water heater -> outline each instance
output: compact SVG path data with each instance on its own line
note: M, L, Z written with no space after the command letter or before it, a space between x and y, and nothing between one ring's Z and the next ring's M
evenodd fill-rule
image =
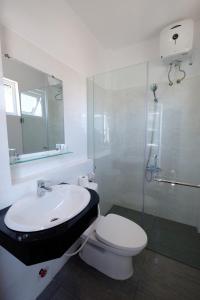
M194 23L192 19L188 19L186 20L180 21L173 24L165 28L161 31L160 38L160 55L163 62L170 64L176 61L181 61L181 62L187 58L190 57L193 46L194 27Z

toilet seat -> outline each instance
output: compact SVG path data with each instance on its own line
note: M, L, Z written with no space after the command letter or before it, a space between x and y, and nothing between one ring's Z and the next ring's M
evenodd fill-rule
M144 230L138 225L132 221L118 215L114 214L109 214L106 216L101 218L96 227L96 237L98 240L111 247L127 251L133 251L138 250L145 247L147 243L147 236Z

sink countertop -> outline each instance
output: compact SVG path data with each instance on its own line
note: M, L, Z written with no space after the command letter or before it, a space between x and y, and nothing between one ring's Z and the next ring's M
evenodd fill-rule
M23 232L15 231L10 229L5 225L4 220L5 215L9 208L10 207L0 210L0 245L3 247L20 260L26 265L30 265L53 259L60 257L67 251L80 236L91 224L98 216L98 210L99 196L95 191L88 189L91 197L89 204L77 215L71 219L61 224L51 228L35 232Z

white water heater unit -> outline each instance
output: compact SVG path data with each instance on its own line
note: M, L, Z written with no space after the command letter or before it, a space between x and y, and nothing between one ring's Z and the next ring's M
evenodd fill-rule
M193 20L189 19L178 22L177 22L165 28L161 31L160 38L160 54L161 58L165 63L170 64L176 61L180 61L181 62L187 58L191 56L191 52L193 47L194 25L194 24Z

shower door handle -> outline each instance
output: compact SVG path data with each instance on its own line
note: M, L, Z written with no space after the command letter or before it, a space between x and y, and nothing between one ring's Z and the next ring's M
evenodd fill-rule
M154 182L155 181L159 183L167 183L172 185L176 185L189 187L194 188L200 188L200 184L198 185L196 185L185 182L176 181L168 180L160 178L154 178Z

